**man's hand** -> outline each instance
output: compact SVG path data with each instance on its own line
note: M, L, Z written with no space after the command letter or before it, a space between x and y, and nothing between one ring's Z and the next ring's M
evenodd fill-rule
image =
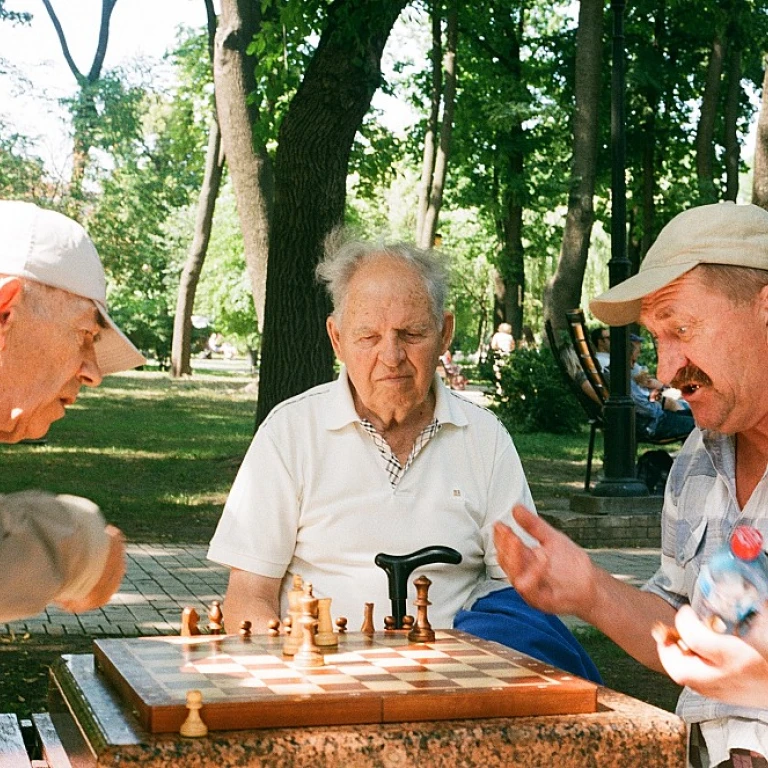
M497 522L494 528L494 538L499 563L517 591L532 606L551 613L576 615L584 618L588 607L593 602L595 568L586 552L568 538L522 506L518 505L513 509L513 516L523 529L539 542L539 547L528 548L508 526Z
M117 528L111 525L107 525L105 531L109 538L109 551L102 574L98 582L84 598L57 602L57 605L63 609L72 613L79 613L97 608L107 603L112 595L116 592L120 585L126 570L125 559L125 542L122 532Z
M763 613L754 623L745 639L731 635L716 633L701 622L690 606L683 606L675 616L675 627L679 640L667 629L655 628L653 632L660 660L670 677L679 684L688 686L701 694L734 704L755 707L768 707L768 662L763 654L768 654L768 622Z

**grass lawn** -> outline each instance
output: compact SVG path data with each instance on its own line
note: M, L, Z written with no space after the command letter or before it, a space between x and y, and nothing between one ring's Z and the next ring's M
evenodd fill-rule
M20 444L0 446L3 469L2 493L34 488L85 496L98 503L107 519L122 529L133 542L206 543L211 537L229 489L252 436L255 412L255 395L247 389L251 379L244 376L196 375L194 379L174 381L160 372L137 372L107 377L98 389L84 389L76 405L68 408L66 417L52 425L45 445Z
M198 374L191 380L173 381L159 372L136 372L107 378L97 390L86 390L64 419L52 425L46 445L0 445L4 470L0 493L35 488L86 496L99 504L108 520L121 528L132 542L207 543L213 532L227 494L252 435L255 407L250 376ZM15 712L22 716L46 709L47 665L62 653L88 652L92 638L72 636L0 636L0 712ZM567 497L582 486L588 434L572 436L518 435L514 438L538 506ZM579 638L600 669L608 686L667 709L673 709L678 690L667 678L642 668L596 630L579 630Z

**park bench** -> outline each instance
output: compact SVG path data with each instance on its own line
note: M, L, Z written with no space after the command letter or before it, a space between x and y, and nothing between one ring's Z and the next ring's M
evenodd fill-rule
M33 715L31 720L24 720L20 722L15 714L0 714L0 768L73 768L67 756L50 717L46 712Z

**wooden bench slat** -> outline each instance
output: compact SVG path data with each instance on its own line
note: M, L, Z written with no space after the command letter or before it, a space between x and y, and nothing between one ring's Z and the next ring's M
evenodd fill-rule
M30 768L30 763L16 714L0 714L0 768Z
M47 764L48 768L72 768L70 761L53 723L50 714L46 712L31 715L39 741L41 750L41 755Z

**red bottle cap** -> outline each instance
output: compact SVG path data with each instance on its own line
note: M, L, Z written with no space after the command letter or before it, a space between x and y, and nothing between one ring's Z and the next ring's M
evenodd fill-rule
M743 560L750 561L755 559L762 552L763 542L763 538L760 532L755 528L750 526L742 525L735 528L730 541L731 550L735 556Z

